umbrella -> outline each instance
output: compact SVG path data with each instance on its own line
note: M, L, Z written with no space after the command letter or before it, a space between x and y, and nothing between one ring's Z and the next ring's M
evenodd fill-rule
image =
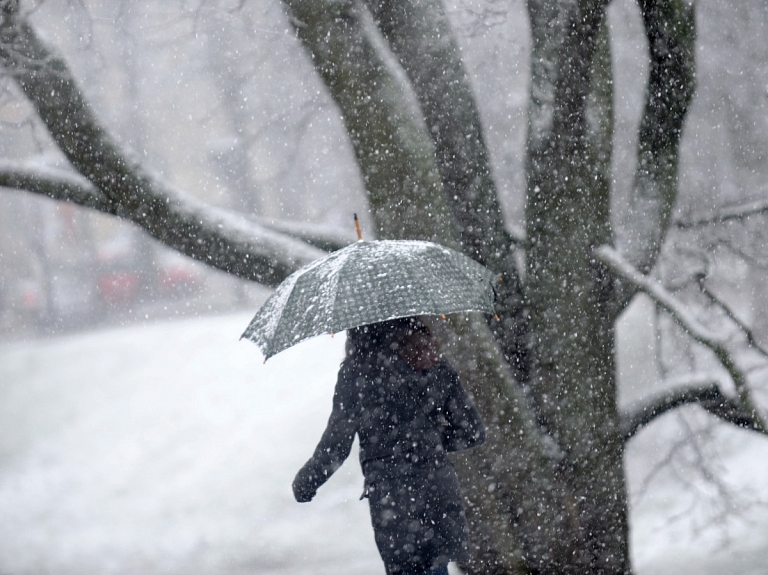
M314 336L326 333L334 334L350 328L413 315L440 315L464 311L477 311L493 313L495 273L459 252L431 242L410 240L365 241L361 240L315 261L292 274L279 286L254 317L242 336L256 343L266 359L289 347Z

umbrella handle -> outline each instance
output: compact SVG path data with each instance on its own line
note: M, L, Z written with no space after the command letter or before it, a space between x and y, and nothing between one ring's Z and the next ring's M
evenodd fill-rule
M353 214L354 220L354 222L358 239L358 241L362 241L362 233L360 223L358 219L358 217L356 213Z

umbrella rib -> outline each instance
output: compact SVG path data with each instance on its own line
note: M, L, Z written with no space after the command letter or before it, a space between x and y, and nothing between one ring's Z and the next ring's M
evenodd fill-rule
M341 258L336 270L333 294L328 310L327 324L332 333L335 333L334 329L341 331L345 329L336 318L335 310L338 309L337 304L339 293L338 285L344 268L356 252L367 249L367 246L372 245L364 242L358 242L344 249L345 252Z
M328 263L334 262L327 274L328 282L323 284L328 293L328 297L324 298L324 294L320 293L316 294L312 301L312 305L318 305L323 317L318 317L316 321L318 325L318 329L312 333L309 337L333 330L333 312L338 290L338 283L341 271L351 255L353 245L336 252L326 260Z

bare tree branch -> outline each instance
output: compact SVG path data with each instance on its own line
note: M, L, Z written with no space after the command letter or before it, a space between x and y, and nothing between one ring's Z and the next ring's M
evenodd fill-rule
M768 350L757 341L752 330L739 318L735 312L727 303L705 286L703 280L699 282L702 293L713 303L723 310L731 321L737 325L737 326L744 334L750 347L756 350L765 357L768 358Z
M689 229L701 227L733 221L742 221L754 215L762 215L768 212L768 200L757 200L748 203L724 207L708 212L696 214L686 217L681 217L674 220L674 225L680 229Z
M619 278L644 292L673 318L681 328L689 334L693 339L711 350L726 370L734 383L740 404L744 412L749 414L753 426L763 432L767 432L768 428L752 398L747 382L747 375L737 364L731 353L726 346L726 339L720 334L710 330L696 319L687 307L657 282L639 272L620 256L617 251L608 246L602 246L594 251L596 255Z
M718 380L709 374L693 374L686 377L684 385L671 382L667 384L673 388L643 400L621 412L621 431L626 442L644 427L666 413L684 405L697 404L708 412L724 421L740 427L768 435L765 429L757 424L754 418L733 400L722 393Z
M748 253L743 249L730 240L718 239L714 246L723 248L754 268L768 271L768 264L767 264L751 254Z
M356 235L353 230L353 226L351 222L347 231L327 225L304 222L281 220L257 216L249 216L248 219L266 228L300 240L327 252L338 250L356 241Z

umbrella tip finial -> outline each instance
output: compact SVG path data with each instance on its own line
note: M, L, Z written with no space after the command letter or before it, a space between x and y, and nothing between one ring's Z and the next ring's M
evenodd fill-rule
M358 217L356 213L353 214L354 220L354 222L358 239L358 241L362 241L362 233L361 228Z

